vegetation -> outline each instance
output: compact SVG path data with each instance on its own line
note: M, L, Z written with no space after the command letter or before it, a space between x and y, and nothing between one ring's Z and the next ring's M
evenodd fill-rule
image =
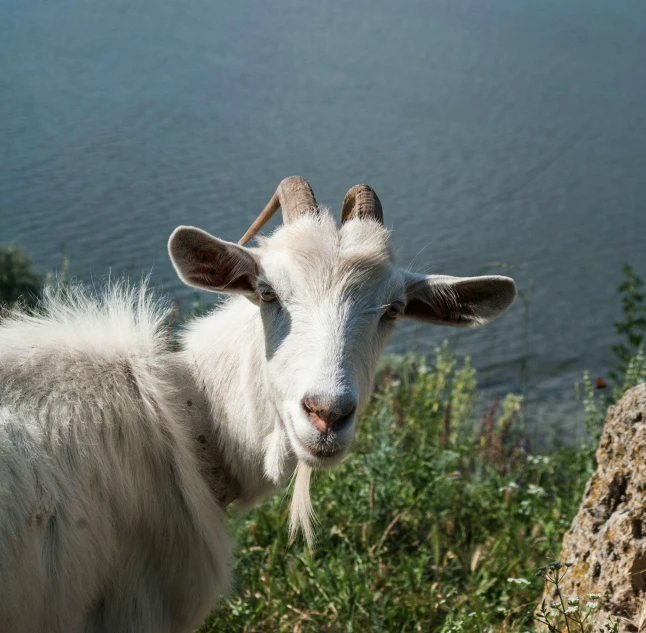
M290 545L287 533L288 495L277 496L244 518L231 518L238 545L235 568L235 588L198 633L376 632L483 633L488 631L523 632L541 630L588 633L587 615L599 607L595 597L560 596L557 604L539 603L545 582L557 584L568 566L557 559L563 535L580 504L584 484L594 470L594 441L600 432L607 404L646 376L643 346L646 329L646 311L641 279L627 266L621 288L624 319L615 325L622 341L613 348L617 360L612 397L601 397L587 376L584 382L584 403L591 444L543 455L533 454L520 430L522 398L512 395L494 403L479 424L475 422L476 375L467 358L459 361L446 344L437 350L433 362L422 358L391 358L384 363L377 378L374 396L361 418L356 448L343 465L314 477L312 496L320 521L316 551L310 552L300 540ZM14 247L0 249L0 302L28 301L39 295L40 280L31 271L28 258ZM608 622L605 631L617 631L616 623Z
M623 381L628 373L635 370L633 359L641 349L642 356L646 334L646 294L643 289L645 285L643 281L627 263L623 266L624 279L619 288L621 299L623 320L615 322L615 330L621 338L620 342L612 347L618 366L609 373L621 393L623 388Z
M569 633L588 633L591 627L589 623L590 619L599 609L603 597L599 594L588 594L584 600L577 596L567 597L563 595L560 584L563 577L571 566L571 563L562 563L558 561L554 561L540 568L537 573L548 586L553 584L557 599L548 606L543 599L540 608L535 616L535 620L544 626L548 633L560 633L565 630ZM599 629L601 633L618 633L619 620L615 618L605 623L603 629ZM637 627L637 632L643 629Z
M13 306L20 302L27 305L33 305L37 300L40 294L42 280L33 270L31 260L27 254L19 247L15 245L0 246L0 305Z
M640 291L645 284L629 265L623 267L624 279L618 289L621 297L622 313L622 320L615 323L615 329L620 339L612 348L616 366L609 371L613 384L609 396L602 392L597 392L587 372L584 373L583 382L585 414L585 426L592 445L596 445L602 429L607 408L614 403L630 388L646 381L646 358L644 348L646 336L646 294Z

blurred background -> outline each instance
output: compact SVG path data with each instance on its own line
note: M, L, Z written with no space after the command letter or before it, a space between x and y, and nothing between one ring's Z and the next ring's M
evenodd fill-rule
M72 274L90 282L128 270L135 278L150 272L156 288L189 309L195 293L176 278L166 252L167 237L177 224L195 224L224 239L238 240L284 176L300 174L310 182L318 199L338 214L345 191L360 181L371 185L381 198L400 265L419 271L457 275L508 274L516 278L522 297L506 315L483 330L462 333L403 323L388 350L430 353L446 336L474 361L484 400L512 391L525 393L527 414L535 440L569 442L580 436L581 407L571 395L584 369L605 377L620 307L616 292L626 262L643 274L646 263L646 11L642 0L474 0L305 2L291 0L219 2L214 0L0 0L0 243L21 243L41 272L58 268L66 252Z

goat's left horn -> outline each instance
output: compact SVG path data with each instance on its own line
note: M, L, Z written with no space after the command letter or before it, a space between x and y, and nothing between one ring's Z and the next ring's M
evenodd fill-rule
M260 229L264 226L280 207L283 212L283 222L288 223L301 216L309 213L318 214L318 208L311 187L302 177L292 176L282 180L268 204L238 243L243 245L255 236Z
M366 219L370 218L375 220L382 224L384 223L383 211L381 203L377 195L372 188L367 185L359 184L351 188L347 193L344 199L342 207L341 220L342 224L351 219L356 218Z

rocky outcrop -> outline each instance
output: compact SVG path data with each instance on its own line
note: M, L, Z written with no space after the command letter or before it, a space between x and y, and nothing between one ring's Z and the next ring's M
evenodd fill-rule
M560 560L574 563L561 583L563 595L585 597L588 593L600 594L604 609L595 616L595 632L612 616L634 620L646 596L646 383L629 390L616 405L609 408L605 425L597 452L598 468L587 484L580 509L564 539ZM620 631L636 631L626 620L622 620ZM554 600L553 595L545 595L548 601Z

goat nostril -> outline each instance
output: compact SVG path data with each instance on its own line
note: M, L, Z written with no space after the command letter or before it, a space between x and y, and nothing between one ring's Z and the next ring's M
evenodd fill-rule
M307 414L312 414L317 415L324 409L316 398L312 397L306 397L302 399L301 404L303 408Z
M328 402L324 402L315 396L304 397L301 403L302 407L311 423L322 433L327 432L341 426L349 420L355 412L356 408L356 402L352 399L339 399Z
M301 400L301 405L307 416L310 422L319 432L324 433L329 430L329 425L326 414L325 408L321 406L318 400L314 397L306 397Z
M356 409L356 404L352 402L353 403L348 403L345 407L341 412L339 418L342 419L346 419L352 416L354 413Z

